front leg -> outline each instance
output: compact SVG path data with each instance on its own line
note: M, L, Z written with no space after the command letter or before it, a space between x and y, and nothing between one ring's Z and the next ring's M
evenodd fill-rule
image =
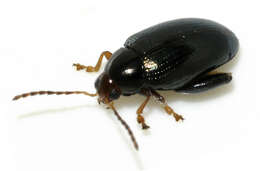
M151 95L149 90L143 90L139 93L141 94L145 96L146 96L146 97L145 101L141 104L136 113L137 113L137 122L142 125L142 129L146 129L150 128L145 122L145 120L143 116L142 115L144 109L148 102L149 102Z
M73 64L73 66L75 66L77 71L81 70L85 70L87 72L98 72L101 66L104 55L108 61L111 58L112 54L112 53L108 51L103 51L105 52L102 52L95 67L91 66L86 66L79 64Z
M150 96L147 96L146 100L144 101L138 109L136 113L137 113L137 122L142 125L142 129L146 129L150 128L145 122L145 120L143 116L142 117L143 110L146 105L150 99Z

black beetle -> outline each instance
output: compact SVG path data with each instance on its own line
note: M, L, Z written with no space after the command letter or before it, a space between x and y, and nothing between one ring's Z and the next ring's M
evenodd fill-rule
M204 19L188 18L169 21L151 27L133 35L127 39L123 47L113 53L106 51L102 53L95 67L77 64L73 64L77 70L85 70L88 72L97 72L100 68L102 60L104 56L109 60L103 73L96 79L95 86L97 93L92 94L82 91L65 91L67 92L42 91L26 93L21 95L15 96L13 100L29 96L47 94L49 95L54 94L58 95L63 94L84 94L90 96L99 96L98 102L106 104L108 108L112 109L118 118L128 131L137 150L138 146L132 132L126 122L122 119L114 108L113 101L119 98L120 95L127 96L135 94L140 94L146 96L146 99L137 110L137 121L141 124L143 129L149 128L142 115L142 111L148 102L151 96L155 97L156 101L162 104L166 112L174 116L176 121L183 120L183 117L174 112L167 104L164 98L155 90L171 90L182 93L196 93L211 89L230 82L232 78L231 73L226 73L210 72L231 60L237 54L239 46L238 38L228 29L222 25L212 21Z

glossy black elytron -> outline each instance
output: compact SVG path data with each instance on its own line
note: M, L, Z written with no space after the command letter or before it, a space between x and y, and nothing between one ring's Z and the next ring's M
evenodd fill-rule
M123 48L121 48L114 53L108 62L104 72L119 86L118 94L127 95L138 93L144 88L156 90L174 90L180 92L192 93L199 92L210 89L229 82L232 78L230 74L221 73L212 75L208 75L209 72L226 63L232 59L238 53L239 43L234 33L224 26L213 21L204 19L188 18L169 21L156 25L130 36L126 41ZM98 80L103 78L98 78Z

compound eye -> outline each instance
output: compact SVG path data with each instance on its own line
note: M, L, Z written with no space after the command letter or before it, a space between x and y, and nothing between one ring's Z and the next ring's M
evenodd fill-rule
M109 97L109 98L111 101L119 98L120 94L120 92L119 92L115 89L114 89L110 92Z
M101 77L98 77L95 82L95 88L98 90L100 88L101 84Z

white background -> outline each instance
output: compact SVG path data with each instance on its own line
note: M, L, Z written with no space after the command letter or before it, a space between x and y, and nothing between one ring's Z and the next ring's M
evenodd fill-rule
M142 1L138 0L124 1L48 0L42 1L32 0L9 0L0 2L0 86L1 90L0 101L0 171L56 171L117 170L176 170L180 171L187 170L246 170L255 171L260 169L259 162L260 153L259 140L260 121L259 114L256 110L257 78L260 73L256 71L257 59L260 45L259 38L259 4L255 1L222 0L210 1L197 0L193 1L180 0L156 1ZM80 63L88 65L94 65L102 51L107 50L113 52L122 46L127 37L143 29L161 22L183 17L194 17L207 18L221 23L229 28L236 34L240 41L240 51L238 56L228 64L220 68L221 71L232 72L234 78L231 84L222 87L208 92L194 95L182 95L171 92L163 92L170 105L187 119L182 123L177 123L158 106L154 102L150 102L144 113L147 122L152 128L144 132L136 122L136 110L144 98L139 96L123 97L116 101L116 108L132 129L138 141L140 148L139 152L135 151L130 140L124 129L115 118L112 112L103 108L96 103L96 99L82 95L60 96L39 96L12 102L12 97L18 94L34 90L83 90L94 92L94 82L99 73L91 74L83 72L76 72L71 63Z

